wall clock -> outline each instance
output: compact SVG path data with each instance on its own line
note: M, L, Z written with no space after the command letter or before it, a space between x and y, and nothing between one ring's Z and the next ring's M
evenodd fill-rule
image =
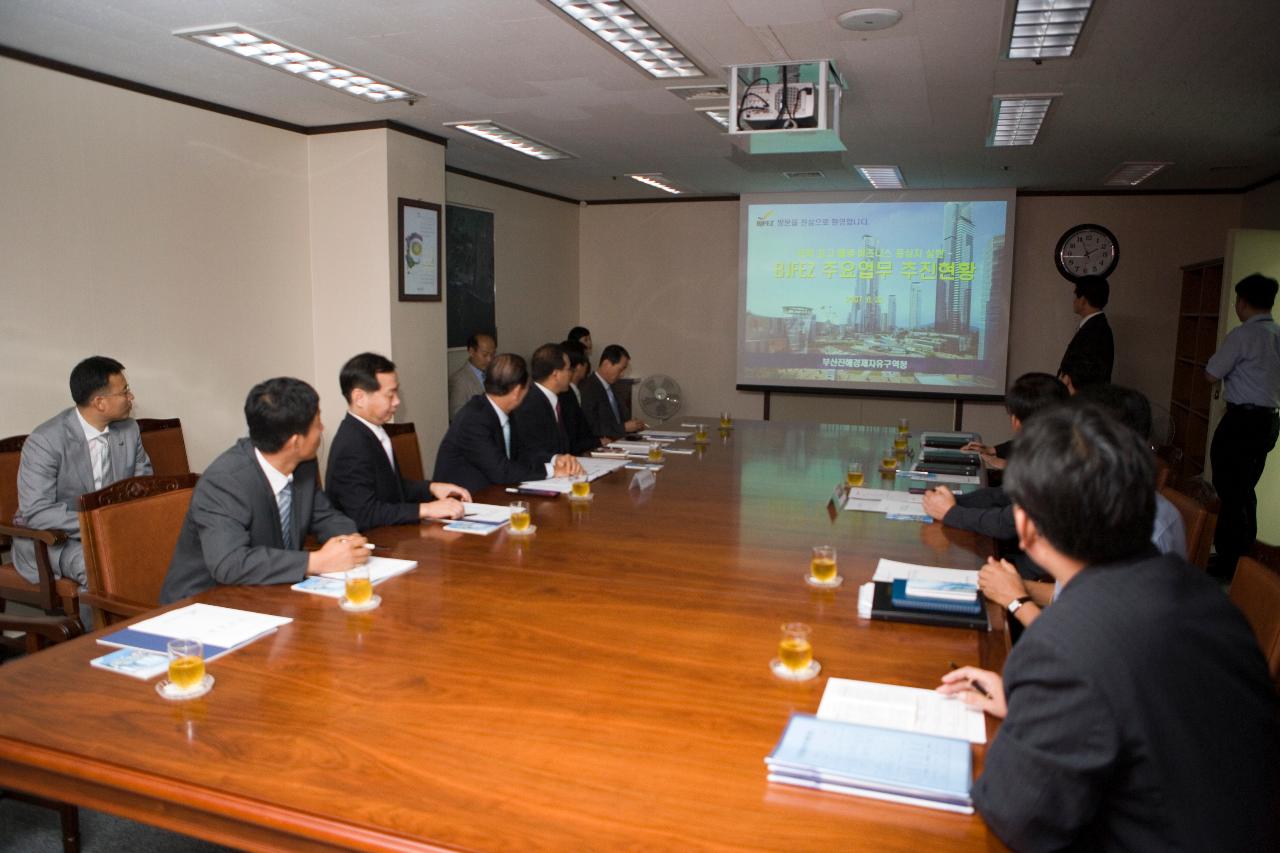
M1107 228L1094 224L1081 224L1068 229L1058 241L1054 254L1054 260L1058 270L1065 277L1073 281L1087 275L1109 276L1117 266L1119 258L1119 248L1117 239Z

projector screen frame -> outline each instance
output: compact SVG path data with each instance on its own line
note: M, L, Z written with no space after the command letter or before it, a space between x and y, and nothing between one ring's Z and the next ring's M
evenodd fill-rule
M736 391L857 397L874 397L945 401L1002 402L1008 381L1010 323L1013 294L1013 239L1016 222L1016 191L1010 187L989 189L825 191L777 193L746 193L739 198L739 256L737 338ZM743 360L746 354L748 301L747 280L750 256L749 235L752 205L835 204L872 204L958 201L981 202L1001 202L1005 203L1004 262L1000 280L1006 294L1000 319L1005 332L999 359L998 384L988 389L963 386L904 384L900 387L889 387L893 383L875 383L862 386L843 384L817 384L824 380L801 380L780 383L748 378Z

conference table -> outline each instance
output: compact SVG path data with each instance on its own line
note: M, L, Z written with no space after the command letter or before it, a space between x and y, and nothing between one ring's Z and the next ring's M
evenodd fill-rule
M932 688L951 661L1001 669L1008 644L997 611L990 632L859 619L856 595L881 557L952 568L976 569L991 543L958 530L828 507L849 459L863 459L869 486L907 488L906 477L880 479L875 466L893 433L891 427L743 422L717 435L713 419L709 446L691 455L668 455L651 489L632 488L633 471L618 471L594 482L592 502L530 497L535 534L451 534L438 524L377 529L369 534L378 554L417 560L418 568L377 586L383 604L371 613L349 614L331 599L275 587L221 587L196 597L197 601L293 617L291 624L208 665L216 686L203 698L171 704L145 682L92 668L87 661L106 652L90 635L0 667L0 786L26 790L249 850L480 850L545 849L868 850L891 851L1004 849L979 818L768 783L764 763L792 713L813 713L829 676ZM783 622L809 623L821 675L808 682L781 681L770 672ZM803 581L814 544L835 545L843 586L817 590ZM514 497L492 487L475 500L502 504ZM977 746L975 773L986 748Z

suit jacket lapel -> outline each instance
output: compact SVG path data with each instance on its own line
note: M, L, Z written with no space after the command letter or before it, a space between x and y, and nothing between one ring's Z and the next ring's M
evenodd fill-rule
M95 487L91 461L88 446L81 423L75 408L68 410L63 422L67 449L67 458L81 482L83 493L95 492Z
M292 546L284 541L283 530L280 519L279 506L269 480L259 463L252 444L248 439L241 439L242 450L248 457L251 470L250 478L253 484L259 511L266 511L272 520L277 546L288 549ZM294 530L297 531L297 501L295 496L293 507Z
M348 412L347 416L352 422L352 426L362 435L362 439L366 444L368 451L372 453L377 461L373 463L385 473L389 471L400 499L403 500L404 496L400 480L398 461L393 465L380 441L371 429Z

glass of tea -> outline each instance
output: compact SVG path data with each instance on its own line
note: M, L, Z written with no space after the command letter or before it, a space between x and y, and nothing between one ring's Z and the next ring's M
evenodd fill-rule
M648 447L648 460L651 462L659 462L662 460L663 456L661 443L654 441L650 441Z
M909 419L904 417L898 419L897 431L899 435L906 435L910 433Z
M788 623L783 625L778 648L778 657L772 660L770 666L774 674L780 678L792 681L804 681L815 677L822 668L814 658L810 637L811 631L808 625L801 623Z
M698 444L706 444L708 441L708 436L705 424L702 423L698 423L695 428L694 440Z
M895 455L901 455L906 452L908 445L908 437L906 433L899 432L894 439L893 444Z
M168 642L167 647L169 661L168 666L169 681L172 686L171 692L193 692L201 686L206 675L202 643L192 639L173 639Z
M812 548L812 554L810 566L810 575L814 581L823 584L830 584L836 579L837 575L836 549L829 545L817 545Z
M524 501L514 501L509 504L509 508L511 512L510 521L511 530L519 535L529 531L531 526L531 517L528 502Z
M881 468L883 472L890 473L896 472L898 461L896 453L893 447L889 447L884 452L881 459Z
M847 466L846 473L846 485L853 488L861 487L864 482L864 475L862 463L859 461L850 461Z
M589 480L585 474L574 475L571 481L571 495L574 499L581 500L585 500L589 498L591 493Z
M719 423L720 429L727 429L731 428L733 423L731 413L728 411L721 411L719 418Z
M344 573L344 596L338 601L343 610L354 612L361 612L375 609L381 604L381 597L374 594L368 565L360 565L353 568Z

